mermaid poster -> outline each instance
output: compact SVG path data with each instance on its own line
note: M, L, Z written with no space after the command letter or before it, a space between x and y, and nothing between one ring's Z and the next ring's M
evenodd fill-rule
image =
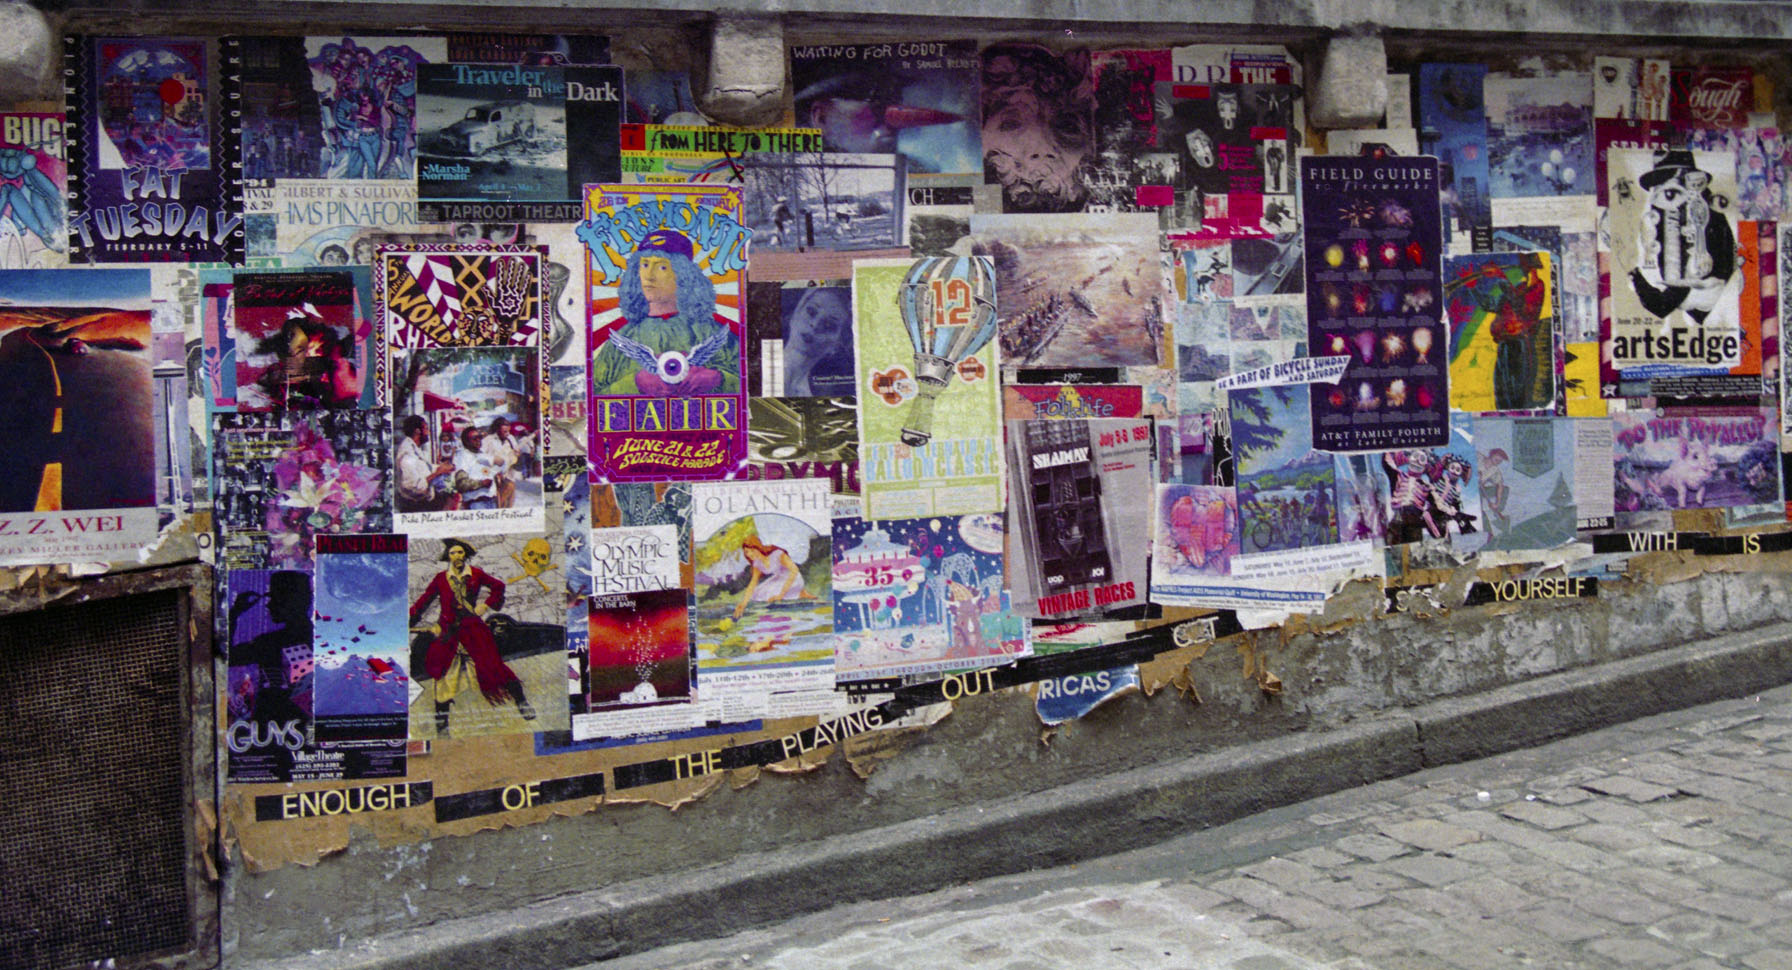
M594 482L719 480L741 473L746 461L745 380L742 349L744 272L752 230L742 227L740 190L726 185L595 185L587 187L586 217L575 229L587 252L590 363L589 452Z
M830 483L821 479L701 484L692 485L692 528L695 583L699 688L704 704L721 703L723 721L762 714L740 705L762 703L767 694L778 691L832 689L834 677Z

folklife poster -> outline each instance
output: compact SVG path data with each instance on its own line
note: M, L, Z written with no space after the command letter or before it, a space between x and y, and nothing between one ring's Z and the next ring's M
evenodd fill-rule
M1002 510L1000 396L994 273L988 258L958 256L903 260L856 260L853 282L855 317L860 331L856 342L861 484L869 519L912 518Z
M114 561L132 557L157 534L158 451L151 358L151 273L148 269L17 270L0 275L0 437L7 442L7 459L0 475L0 564Z
M739 189L720 185L603 185L587 186L586 217L575 229L588 254L590 378L590 459L594 482L719 480L741 473L747 456L744 354L744 275L752 231L742 225Z
M1339 384L1312 384L1313 447L1319 451L1358 452L1445 445L1449 441L1447 339L1441 317L1441 237L1438 160L1427 157L1310 157L1301 159L1302 221L1306 228L1308 346L1353 356Z

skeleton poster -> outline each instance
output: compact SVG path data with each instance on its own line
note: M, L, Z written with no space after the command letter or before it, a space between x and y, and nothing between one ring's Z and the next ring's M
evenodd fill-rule
M996 281L989 260L978 257L930 257L919 260L863 260L855 263L853 293L859 334L856 342L861 485L870 519L885 519L1000 511L1002 503L999 362L996 350Z
M1308 157L1301 160L1303 222L1306 227L1308 346L1353 354L1340 383L1311 385L1313 447L1321 451L1354 452L1443 445L1449 438L1449 376L1440 292L1442 288L1439 165L1434 157Z
M1603 343L1601 383L1731 373L1743 360L1745 350L1741 302L1744 275L1735 216L1735 164L1734 155L1685 150L1612 149L1607 156L1610 185L1609 227L1611 247L1609 330Z
M744 276L752 231L741 224L740 190L720 185L599 185L587 187L586 218L575 230L586 248L589 310L587 338L590 351L589 453L595 482L716 480L735 476L745 463Z

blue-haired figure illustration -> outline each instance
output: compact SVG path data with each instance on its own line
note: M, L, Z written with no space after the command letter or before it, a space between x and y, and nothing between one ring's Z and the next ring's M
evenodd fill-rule
M715 287L696 265L690 238L674 230L661 229L648 234L630 257L620 283L620 310L625 323L608 337L591 361L591 384L594 395L638 394L656 396L736 393L739 389L739 339L725 318L715 313Z

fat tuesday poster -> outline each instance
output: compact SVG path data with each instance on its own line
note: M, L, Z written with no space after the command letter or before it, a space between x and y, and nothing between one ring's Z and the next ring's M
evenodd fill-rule
M861 484L869 519L888 519L1001 511L1002 507L1000 397L994 274L988 258L958 256L903 260L861 260L854 263L853 297L859 331L856 341Z
M71 263L238 261L241 255L242 221L235 198L236 169L217 144L217 59L214 41L195 37L70 37L67 42L70 101L69 190L72 198L69 246Z
M1321 451L1356 452L1445 445L1449 439L1447 339L1442 321L1441 235L1438 161L1428 157L1309 157L1301 159L1302 221L1306 228L1308 343L1318 353L1352 353L1352 360L1340 383L1312 385L1313 447Z
M722 480L740 473L746 461L746 388L743 352L745 273L752 230L742 225L740 190L725 185L605 185L587 186L585 218L575 230L587 253L588 318L587 345L591 351L589 424L593 482Z

